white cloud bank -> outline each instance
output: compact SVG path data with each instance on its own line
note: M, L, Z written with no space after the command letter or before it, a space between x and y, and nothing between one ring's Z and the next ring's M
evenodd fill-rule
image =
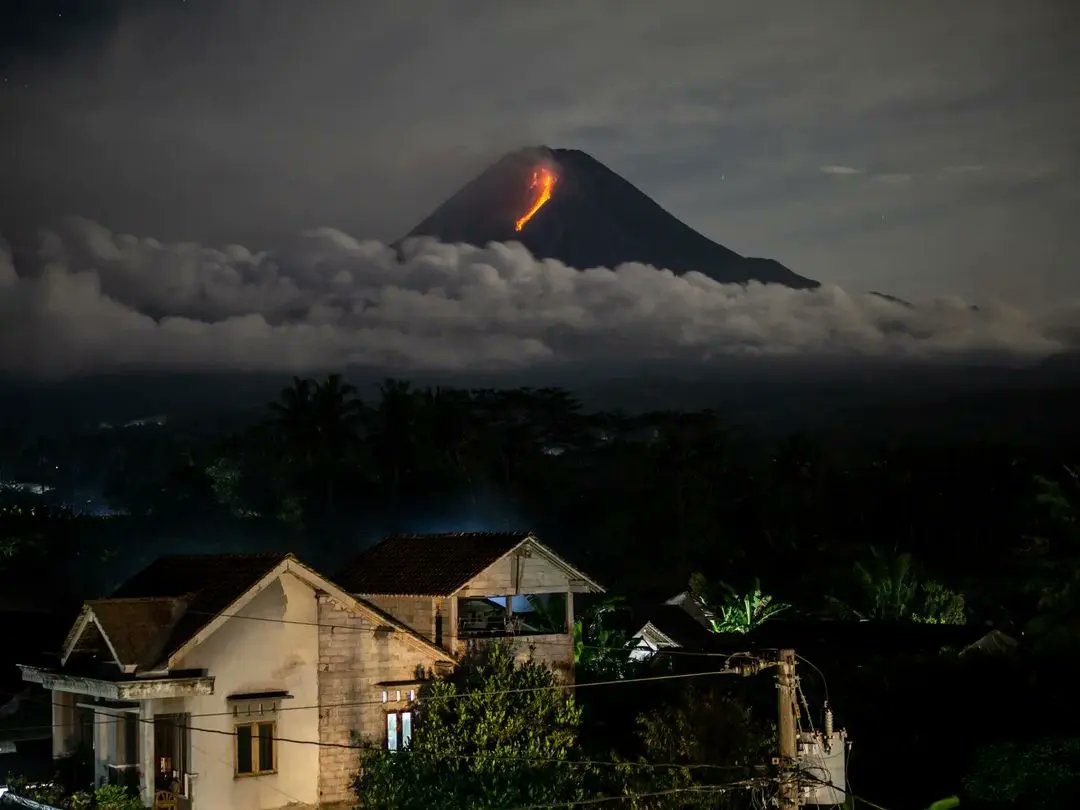
M259 253L237 245L215 248L118 235L95 223L77 219L60 231L44 233L37 266L17 268L0 242L0 371L51 376L134 368L268 370L298 372L363 365L399 370L482 370L515 369L577 361L626 362L641 359L699 362L729 355L839 355L944 358L990 353L1033 359L1071 348L1076 337L1068 331L1080 318L1038 318L1004 305L972 307L960 300L945 299L913 307L870 294L854 294L832 285L805 292L772 285L723 285L693 272L683 276L641 265L575 270L555 261L539 261L517 242L476 247L419 241L407 245L401 258L386 244L357 240L330 227L308 232L288 251Z
M858 175L863 173L863 169L842 165L829 164L820 166L819 169L822 173L832 175L845 176Z

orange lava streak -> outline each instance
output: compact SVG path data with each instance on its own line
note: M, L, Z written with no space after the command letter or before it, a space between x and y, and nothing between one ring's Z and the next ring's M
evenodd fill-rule
M526 223L535 215L538 210L550 200L556 180L555 176L548 168L541 168L534 171L531 179L530 188L540 188L539 194L529 210L515 222L515 231L521 231Z

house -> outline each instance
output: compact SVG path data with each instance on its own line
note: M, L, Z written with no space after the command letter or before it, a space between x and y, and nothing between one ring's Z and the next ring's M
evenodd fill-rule
M394 745L407 742L411 724L409 698L424 672L450 667L448 653L375 606L362 602L288 554L169 556L152 563L109 598L86 602L68 635L57 667L21 666L23 680L42 685L51 693L54 757L90 750L94 783L115 782L133 785L149 805L160 789L180 795L179 806L199 810L329 807L350 805L357 752L351 748L354 733Z
M719 655L746 646L767 649L792 647L808 653L835 656L849 653L899 655L950 650L964 656L976 654L1007 655L1018 647L1017 640L998 629L990 629L977 625L953 625L910 622L774 619L759 625L746 634L718 633L713 630L713 616L699 600L684 592L659 605L648 606L635 612L640 627L631 637L629 658L640 662L649 660L666 650L703 656Z
M716 646L717 636L713 629L714 616L698 598L688 591L683 591L659 605L640 606L631 612L637 619L644 622L635 633L630 634L630 659L637 662L647 661L664 649L686 649L700 651L712 649Z
M289 554L167 556L156 560L106 598L85 602L71 627L56 665L20 664L22 680L44 687L52 706L52 756L90 763L85 782L130 784L149 805L160 790L175 795L186 810L257 810L352 807L358 737L395 749L410 743L415 693L430 673L449 672L462 654L493 639L509 639L521 654L550 662L569 679L573 677L573 594L600 592L599 586L528 533L391 536L349 564L336 581L330 581Z
M501 638L516 645L520 658L531 656L550 665L567 680L573 677L574 647L573 636L574 594L604 592L601 586L526 531L392 535L349 563L335 579L356 598L379 607L456 659L471 649Z
M647 661L663 650L677 649L686 651L705 652L715 651L722 640L726 640L714 633L709 625L702 623L694 613L687 611L683 605L669 602L643 611L640 619L645 623L631 636L629 658L638 662Z

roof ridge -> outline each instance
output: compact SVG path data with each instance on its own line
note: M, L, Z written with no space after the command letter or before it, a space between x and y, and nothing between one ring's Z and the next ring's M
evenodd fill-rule
M265 551L261 552L242 552L208 553L165 554L157 556L154 560L169 559L236 559L240 558L247 559L264 559L283 558L295 555L290 551Z
M190 598L190 594L183 594L174 596L152 596L130 597L105 597L86 600L86 604L92 605L104 603L123 603L128 604L138 602L151 602L182 601Z
M399 532L386 535L383 539L411 538L416 539L429 539L453 537L499 537L503 538L510 537L523 537L535 536L534 530L507 530L503 531L489 530L479 531L420 532Z

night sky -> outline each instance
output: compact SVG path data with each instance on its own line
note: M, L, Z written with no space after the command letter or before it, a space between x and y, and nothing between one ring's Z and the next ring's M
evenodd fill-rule
M0 4L0 232L13 248L0 254L0 338L32 349L0 370L67 373L121 364L287 367L353 362L432 366L520 365L562 358L585 334L597 355L625 350L707 355L733 345L758 351L952 352L971 349L1047 354L1073 345L1071 300L1080 300L1080 147L1080 4L1068 0L964 3L517 2L149 2L28 0ZM639 187L688 224L739 253L773 258L826 286L817 294L754 290L742 295L676 287L653 279L533 281L528 259L513 251L423 260L422 267L396 267L371 240L394 241L500 154L531 143L583 149ZM926 304L916 316L858 296L872 289ZM638 320L608 317L613 302L629 300ZM544 323L522 324L526 310Z

